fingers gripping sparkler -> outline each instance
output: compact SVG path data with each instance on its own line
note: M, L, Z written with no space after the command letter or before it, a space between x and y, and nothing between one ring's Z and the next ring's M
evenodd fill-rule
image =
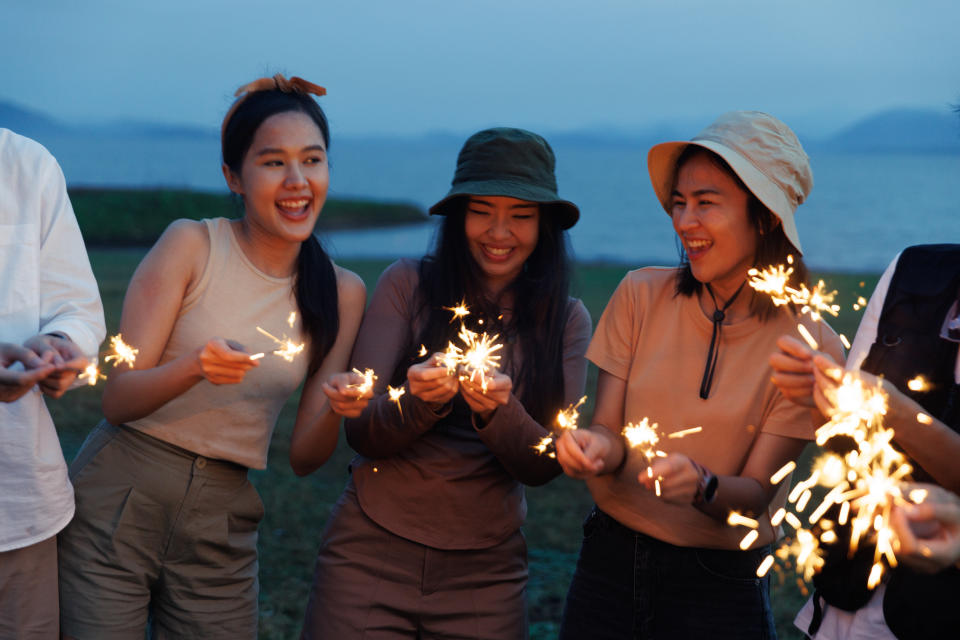
M579 409L586 400L588 396L583 396L575 403L566 408L559 411L555 421L556 427L551 433L543 437L533 448L538 454L545 455L552 458L556 458L556 452L555 447L556 439L565 431L578 429Z

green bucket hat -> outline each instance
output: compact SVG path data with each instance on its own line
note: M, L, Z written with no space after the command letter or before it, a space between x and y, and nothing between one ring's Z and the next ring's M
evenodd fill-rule
M492 128L475 133L466 141L458 156L457 166L450 190L445 197L428 210L433 215L447 215L467 196L505 196L542 204L541 210L557 216L563 229L571 228L579 219L579 209L574 203L559 198L555 174L555 155L545 139L529 131L513 128Z

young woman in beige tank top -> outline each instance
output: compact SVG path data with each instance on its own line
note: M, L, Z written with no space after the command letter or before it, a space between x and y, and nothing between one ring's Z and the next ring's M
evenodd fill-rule
M277 75L242 87L222 126L223 173L230 189L244 200L242 218L173 222L140 264L126 292L120 330L125 341L139 350L134 365L114 368L103 394L104 422L91 434L71 468L78 502L77 515L61 539L62 631L68 637L142 637L149 618L154 637L201 638L253 638L257 636L257 527L264 509L245 471L266 466L267 447L281 406L307 375L293 436L310 464L321 465L336 446L340 417L331 411L321 387L325 377L346 367L365 304L365 288L358 276L331 263L312 233L327 194L329 133L325 115L310 94L323 95L323 88ZM290 363L272 353L277 347L256 328L306 344L305 350Z

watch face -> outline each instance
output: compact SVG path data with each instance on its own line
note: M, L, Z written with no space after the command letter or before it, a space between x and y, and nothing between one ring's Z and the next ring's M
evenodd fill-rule
M711 474L706 485L703 496L705 502L712 502L715 497L718 486L718 476Z

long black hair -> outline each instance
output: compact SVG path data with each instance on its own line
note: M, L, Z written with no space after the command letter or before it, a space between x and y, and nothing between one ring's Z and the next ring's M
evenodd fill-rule
M755 233L755 252L754 267L761 269L776 265L786 265L791 255L793 272L788 279L789 287L799 288L801 284L809 285L809 272L800 254L788 239L779 220L750 190L722 157L710 150L694 145L688 145L681 154L676 162L675 179L681 168L694 157L702 155L727 174L748 196L748 220ZM676 280L676 294L688 296L699 293L704 284L695 278L682 244L678 243L681 261ZM776 307L769 296L751 291L750 313L763 321L770 319L776 312Z
M451 312L445 309L465 301L472 313L463 320L474 331L499 332L504 342L517 342L523 362L514 379L515 392L529 414L542 424L547 425L562 406L564 397L563 356L563 337L569 311L569 291L571 272L567 236L550 205L540 205L538 242L519 275L506 289L512 294L513 306L508 322L501 320L502 312L497 301L490 300L484 292L482 271L468 249L464 220L469 197L464 196L447 214L438 233L434 251L420 261L418 297L421 316L426 320L413 348L425 345L430 352L442 351L459 330L459 323L451 323Z
M311 235L301 246L298 258L294 290L304 332L310 337L309 376L317 371L324 358L334 344L339 328L337 281L334 266L315 235ZM252 92L237 105L236 109L224 124L222 135L222 158L225 165L236 174L240 174L244 158L251 145L257 130L266 119L279 113L300 112L310 117L319 129L328 150L330 146L329 126L325 114L313 98L306 94L295 91L287 92L276 89Z

